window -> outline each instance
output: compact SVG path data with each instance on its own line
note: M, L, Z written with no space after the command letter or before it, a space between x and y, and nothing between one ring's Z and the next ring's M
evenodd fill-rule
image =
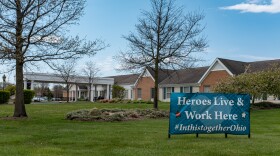
M163 90L163 99L167 99L171 97L171 93L175 92L174 91L174 87L164 87Z
M142 89L141 88L137 88L137 98L140 99L142 98Z
M204 92L207 93L211 92L210 85L205 85L204 88Z
M166 87L166 96L165 96L167 99L171 97L171 93L174 92L174 88L172 87Z
M124 99L128 99L128 90L125 90L124 93Z
M150 91L151 95L151 99L153 99L155 95L155 89L153 88L151 88L151 93Z
M180 92L183 93L191 93L191 91L190 87L180 87Z

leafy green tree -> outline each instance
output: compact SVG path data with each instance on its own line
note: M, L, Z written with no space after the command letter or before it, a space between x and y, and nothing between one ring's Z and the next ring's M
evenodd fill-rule
M15 95L16 87L15 85L9 84L11 85L6 86L5 90L10 92L11 97L13 95Z
M125 96L125 88L121 86L117 85L113 85L112 88L112 94L113 98L118 98L123 99Z
M225 80L220 82L214 87L214 91L216 92L227 93L246 93L251 95L252 99L252 103L254 104L255 97L256 98L262 98L262 97L267 94L276 96L274 97L279 97L280 93L280 68L276 67L272 67L272 68L262 71L251 73L244 73L237 76L231 77Z

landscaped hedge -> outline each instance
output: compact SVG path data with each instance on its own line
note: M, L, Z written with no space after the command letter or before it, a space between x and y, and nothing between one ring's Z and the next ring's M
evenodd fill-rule
M7 103L10 97L10 92L8 91L0 91L0 104L2 104Z
M33 96L34 98L35 92L33 90L24 90L24 103L26 104L30 104L32 101Z
M92 109L87 109L74 111L67 113L66 118L66 119L71 120L91 121L104 121L106 122L119 121L137 120L142 119L151 119L151 118L155 119L168 118L169 116L169 111L165 110L143 109L119 109L117 108L113 109L109 109L101 108L103 109L94 108Z

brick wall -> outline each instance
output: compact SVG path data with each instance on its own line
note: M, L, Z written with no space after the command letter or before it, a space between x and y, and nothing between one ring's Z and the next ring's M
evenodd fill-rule
M145 100L151 100L151 88L154 88L154 84L155 84L152 78L150 77L141 77L138 81L138 83L135 88L134 90L135 100L137 100L139 98L137 92L138 89L136 88L141 88L142 90L142 98L140 99Z
M200 89L199 88L200 92L204 92L204 86L210 86L210 90L212 91L214 86L220 81L221 81L226 78L230 76L227 71L223 70L219 71L211 71L201 84Z

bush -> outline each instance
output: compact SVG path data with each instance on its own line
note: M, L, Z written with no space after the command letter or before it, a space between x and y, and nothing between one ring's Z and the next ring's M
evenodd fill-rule
M33 96L34 98L35 92L33 90L24 90L24 103L26 104L30 104L32 101Z
M153 101L147 101L146 104L153 104Z
M15 85L10 85L6 86L5 90L10 92L10 96L15 95L16 87Z
M2 104L7 103L10 97L10 92L8 91L0 91L0 104Z
M121 86L117 85L113 85L112 88L112 94L113 98L117 98L122 99L125 97L125 88Z
M260 103L251 104L251 108L256 109L271 109L280 108L280 104L275 104L271 102L258 102Z

